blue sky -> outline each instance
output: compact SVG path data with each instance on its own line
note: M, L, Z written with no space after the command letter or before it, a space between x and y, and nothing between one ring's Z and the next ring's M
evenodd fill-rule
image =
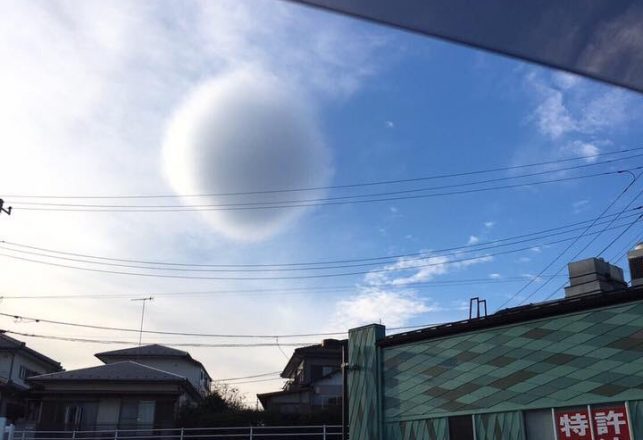
M84 195L213 193L270 188L323 186L402 179L557 160L641 147L643 98L632 93L510 59L278 1L255 2L190 2L178 10L171 2L104 4L97 2L16 2L9 5L0 33L0 56L13 62L0 75L3 170L0 185L8 195ZM3 300L4 311L28 316L129 327L137 326L140 307L126 298L94 298L104 293L138 297L157 294L146 318L148 329L199 332L280 334L340 331L375 320L394 327L466 318L465 303L473 296L485 297L494 311L568 245L546 247L535 241L531 250L496 256L484 251L465 255L479 258L458 264L434 257L430 251L513 236L591 219L600 214L628 182L627 176L611 176L484 193L376 203L317 207L268 218L248 211L231 213L76 213L20 210L26 199L3 197L16 208L12 217L1 216L3 240L57 250L126 259L158 260L202 264L263 264L350 259L424 252L424 270L403 259L371 268L385 273L310 280L217 281L126 276L47 266L4 257L3 295L90 294L94 299ZM280 370L286 360L276 347L253 349L190 349L217 378ZM98 362L90 355L105 348L99 344L72 344L27 338L28 343L73 368ZM78 330L3 318L3 328L49 335L135 341L132 335ZM640 236L638 223L605 253L608 258ZM239 289L289 289L310 288L305 294L240 294ZM427 282L485 279L493 283L446 286L413 285L410 280ZM591 257L621 232L607 231L579 257ZM584 173L640 166L640 158L586 169ZM587 242L582 240L545 273L556 273ZM247 393L276 389L279 381L241 385ZM564 276L543 288L528 301L545 299L564 281ZM236 290L226 295L161 295L169 292ZM641 189L637 184L609 212L619 212ZM330 189L305 194L307 198L343 196L345 191ZM201 340L146 336L147 342L188 343ZM517 305L543 282L537 280L509 304ZM405 190L419 184L360 189L371 192ZM423 182L427 185L462 183L481 177ZM553 165L549 168L591 163L602 158ZM340 292L319 292L328 286L347 286ZM195 200L176 198L163 203L191 203ZM560 171L553 177L570 177L575 173ZM5 254L26 257L14 249ZM267 147L258 139L273 139Z

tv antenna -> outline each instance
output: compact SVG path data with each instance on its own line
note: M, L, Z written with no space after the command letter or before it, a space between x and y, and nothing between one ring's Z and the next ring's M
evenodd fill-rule
M142 308L141 319L139 335L139 341L138 345L140 348L142 341L142 339L144 320L146 304L147 301L151 301L154 299L151 295L150 297L139 298L131 299L131 301L142 301Z

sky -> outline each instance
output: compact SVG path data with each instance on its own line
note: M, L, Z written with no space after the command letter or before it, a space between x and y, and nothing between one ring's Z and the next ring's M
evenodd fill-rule
M0 20L0 134L0 196L13 210L11 216L0 214L1 314L115 327L139 328L142 297L155 298L146 304L145 330L173 332L273 336L261 338L227 338L143 334L143 343L159 342L185 349L202 362L215 380L280 371L296 344L318 343L324 336L287 337L283 335L333 333L376 321L393 329L466 319L470 297L486 298L490 313L502 307L562 297L567 261L600 255L625 267L624 252L642 238L636 210L641 184L620 171L641 167L642 95L511 59L276 0L182 2L8 1ZM98 340L102 343L15 336L71 369L100 364L92 354L138 343L138 333L72 327L1 316L0 328L16 333ZM238 384L251 404L255 393L279 390L282 380ZM208 347L195 345L268 343L262 347ZM490 186L512 187L479 191Z

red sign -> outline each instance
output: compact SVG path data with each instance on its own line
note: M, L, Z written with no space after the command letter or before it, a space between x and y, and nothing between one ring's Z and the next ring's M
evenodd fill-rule
M557 428L558 440L593 440L590 424L589 412L587 408L579 408L581 409L563 410L555 411L555 420Z
M624 404L607 406L592 407L591 411L586 407L555 410L555 420L558 440L631 440L629 423L627 410Z
M626 409L624 405L617 405L608 407L592 408L593 425L595 440L631 440L630 435L629 423Z

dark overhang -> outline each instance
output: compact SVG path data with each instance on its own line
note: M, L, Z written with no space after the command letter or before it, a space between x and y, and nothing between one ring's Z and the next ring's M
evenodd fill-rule
M634 0L533 0L526 2L511 0L489 0L483 1L453 0L290 0L299 3L313 6L438 38L567 71L643 93L643 2Z

